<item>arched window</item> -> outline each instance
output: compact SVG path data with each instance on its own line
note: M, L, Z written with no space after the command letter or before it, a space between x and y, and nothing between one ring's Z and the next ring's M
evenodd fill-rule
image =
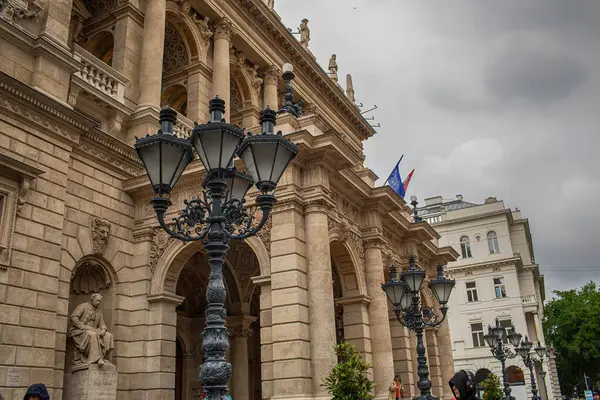
M476 372L475 377L476 384L479 386L481 383L483 381L489 377L491 373L488 369L484 368L480 369Z
M462 236L460 240L462 256L464 258L471 258L472 256L471 248L470 244L470 240L468 236Z
M496 232L492 231L491 231L489 232L488 232L487 236L489 251L490 254L496 254L500 252L499 247L498 240Z

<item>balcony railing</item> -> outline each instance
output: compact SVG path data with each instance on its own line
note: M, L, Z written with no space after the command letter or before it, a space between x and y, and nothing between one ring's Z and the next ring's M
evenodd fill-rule
M74 73L73 82L83 90L87 95L91 95L96 100L100 100L111 108L121 109L125 104L124 96L125 86L128 82L126 78L111 67L94 56L80 46L75 45L74 52L74 58L83 64L82 69Z
M174 127L173 131L176 136L182 138L189 138L191 135L194 125L194 124L191 120L179 113L178 112L177 118L177 122Z

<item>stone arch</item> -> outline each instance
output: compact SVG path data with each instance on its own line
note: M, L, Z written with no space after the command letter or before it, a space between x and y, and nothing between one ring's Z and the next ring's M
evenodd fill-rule
M525 378L523 370L520 367L513 365L506 367L506 373L508 377L508 381L510 385L524 385L525 383Z
M330 250L333 263L337 269L337 272L342 280L342 285L343 295L346 296L354 294L366 294L364 285L361 284L361 273L351 248L346 241L330 240Z
M203 251L203 245L199 241L187 243L179 241L173 241L165 250L160 258L158 259L151 283L150 295L157 295L165 293L175 293L175 288L178 274L185 264L195 253ZM263 242L257 237L254 236L243 240L252 250L258 260L261 275L266 276L270 276L270 256Z
M185 115L187 114L187 106L188 102L187 91L186 87L180 84L174 84L164 89L161 95L161 107L170 106L179 113Z
M111 32L107 31L100 31L86 41L86 47L87 51L103 62L112 67L113 52L114 46L114 38Z
M190 58L190 52L189 43L186 42L183 35L172 21L168 19L165 23L164 56L163 57L163 74L180 70L189 64Z
M180 344L182 348L183 353L186 354L190 353L193 349L191 343L188 342L187 338L183 335L181 335L179 330L176 330L176 339Z
M234 67L231 74L232 81L235 81L240 88L243 100L242 106L250 106L259 107L259 90L254 89L254 79L251 75L252 67L246 63L245 64ZM260 89L260 84L257 89Z
M206 59L208 51L208 44L204 44L200 37L196 24L190 14L190 10L181 7L173 2L167 2L166 13L167 20L174 26L176 27L181 37L185 41L186 46L189 51L189 58L191 62L200 60L206 63Z
M329 230L329 238L333 258L333 251L336 250L338 255L343 255L345 251L350 259L354 274L355 283L359 294L366 295L366 282L363 269L364 255L362 247L362 242L358 234L352 231L350 226L345 223L335 224L335 226Z

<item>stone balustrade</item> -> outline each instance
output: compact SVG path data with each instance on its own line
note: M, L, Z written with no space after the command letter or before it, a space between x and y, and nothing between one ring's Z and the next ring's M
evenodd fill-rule
M174 127L174 133L177 137L184 138L189 138L191 135L194 125L194 124L191 120L179 113L178 112L177 118L177 122Z
M79 86L87 93L100 98L106 102L111 103L115 102L121 105L125 104L124 98L125 86L128 80L114 69L81 47L75 44L74 53L75 59L82 63L84 67L79 71L75 72L74 76L79 79Z

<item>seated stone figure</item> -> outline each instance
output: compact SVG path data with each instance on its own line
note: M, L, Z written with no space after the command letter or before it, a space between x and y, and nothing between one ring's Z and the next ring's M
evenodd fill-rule
M98 308L102 301L102 295L95 293L90 296L90 301L79 305L74 311L71 316L72 325L67 334L74 340L75 346L73 364L89 364L96 363L101 366L108 362L107 359L114 348L114 340L112 335L107 330L106 324L104 322L102 313Z

